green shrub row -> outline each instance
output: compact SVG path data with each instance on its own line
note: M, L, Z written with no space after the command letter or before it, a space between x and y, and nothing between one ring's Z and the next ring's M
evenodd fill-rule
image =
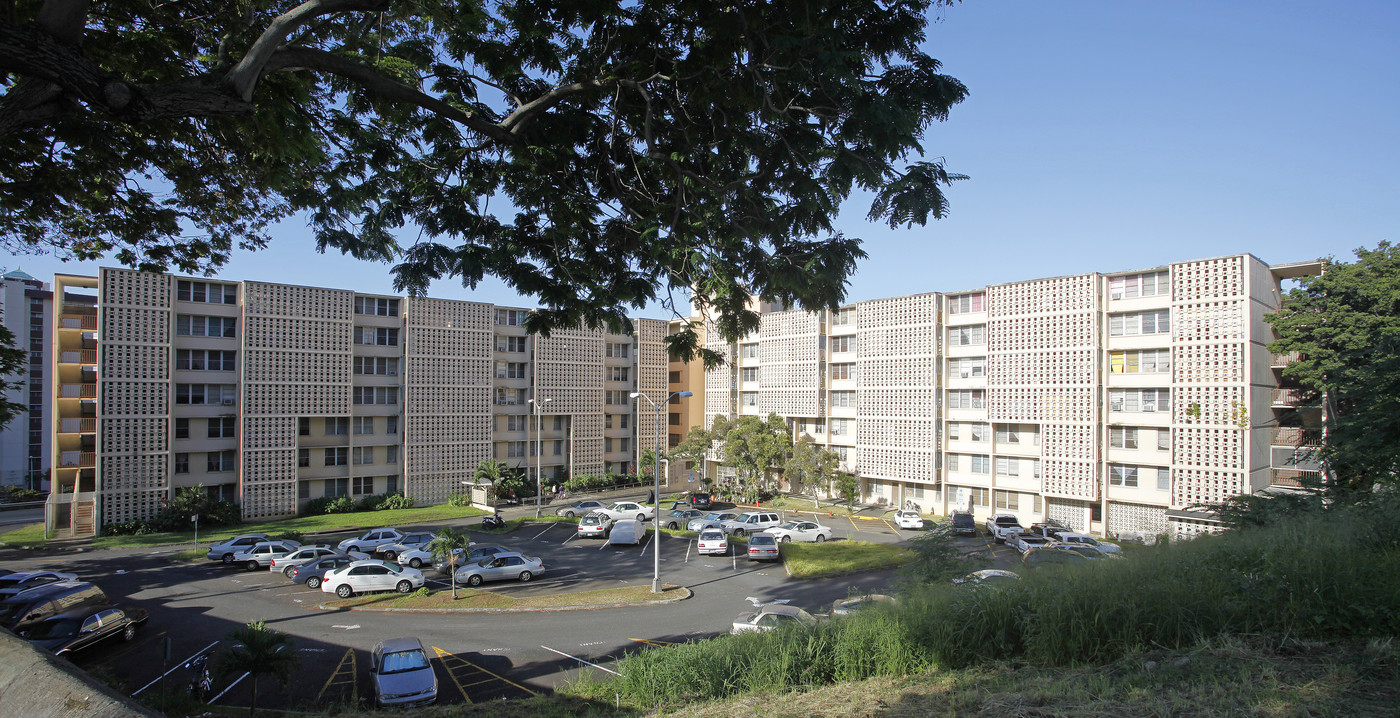
M302 507L301 516L348 513L366 511L404 509L413 507L413 499L397 492L367 496L357 501L348 497L333 497L325 496L310 500Z
M190 516L199 515L199 528L208 528L237 525L242 523L241 511L237 505L227 501L211 500L202 485L177 489L174 500L161 508L153 518L103 525L102 535L144 535L167 532L192 530L194 526L190 520Z
M617 669L624 676L599 685L586 677L577 689L601 697L623 696L636 707L719 698L750 691L771 691L972 665L986 660L1015 658L1049 666L1109 662L1146 647L1180 649L1223 634L1327 640L1393 636L1400 631L1400 537L1391 528L1400 517L1400 502L1378 501L1365 508L1337 509L1272 527L1248 529L1135 551L1129 559L1074 565L1053 565L1022 571L1021 581L976 588L945 583L909 589L898 604L823 623L814 629L734 636L646 651L621 660Z

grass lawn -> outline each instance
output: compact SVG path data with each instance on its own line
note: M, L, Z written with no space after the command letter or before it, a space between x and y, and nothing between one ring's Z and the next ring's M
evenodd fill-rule
M246 533L279 534L289 532L308 534L385 526L403 526L419 523L438 522L485 514L483 510L467 507L456 507L444 504L428 507L308 516L199 531L200 545ZM108 548L175 544L193 542L194 531L156 533L136 536L99 536L92 541L93 548ZM38 546L44 543L42 523L0 535L0 544Z
M792 577L807 578L836 575L894 567L906 562L912 555L905 549L896 545L857 541L831 541L822 543L784 543L781 547L784 562Z
M640 603L680 598L690 595L686 588L666 585L660 597L652 593L650 584L635 586L541 596L516 598L493 592L458 586L455 602L450 589L440 589L426 596L413 594L379 593L328 602L327 607L363 607L438 610L455 610L485 608L552 608Z

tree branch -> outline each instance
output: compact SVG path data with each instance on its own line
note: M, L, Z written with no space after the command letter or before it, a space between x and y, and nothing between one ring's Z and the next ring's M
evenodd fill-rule
M387 4L387 0L308 0L290 11L274 19L249 49L246 55L228 74L227 78L238 95L246 102L251 102L252 94L258 80L265 72L265 65L286 41L287 37L298 29L322 16L341 12L382 10Z

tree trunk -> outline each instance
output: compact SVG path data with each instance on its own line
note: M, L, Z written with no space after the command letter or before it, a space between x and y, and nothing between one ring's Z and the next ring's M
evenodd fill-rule
M258 674L252 674L252 691L249 712L250 716L255 715L258 693Z

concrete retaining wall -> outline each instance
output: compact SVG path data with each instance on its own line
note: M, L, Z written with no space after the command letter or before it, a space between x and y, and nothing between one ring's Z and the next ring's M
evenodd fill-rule
M113 690L63 659L57 658L0 628L0 716L32 718L60 717L113 718L157 717L161 714L152 711Z

